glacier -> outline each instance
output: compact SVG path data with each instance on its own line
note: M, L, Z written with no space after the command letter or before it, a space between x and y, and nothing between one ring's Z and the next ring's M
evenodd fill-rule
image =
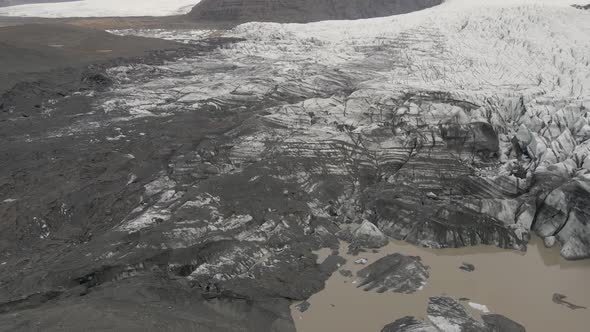
M245 23L224 34L244 39L202 58L187 59L157 67L158 74L137 85L138 77L129 73L146 71L138 67L113 68L110 73L121 85L104 96L103 109L127 110L129 116L172 116L173 112L188 112L209 109L221 112L262 107L264 114L242 131L249 134L228 134L232 142L227 161L220 168L241 170L271 158L285 158L291 165L268 165L278 178L299 182L309 193L320 195L326 182L335 181L344 187L333 208L342 210L344 222L360 223L367 218L388 236L436 248L484 244L524 250L531 231L542 237L556 237L562 245L562 255L573 260L590 256L590 228L586 227L590 174L590 127L588 113L590 106L590 23L588 13L560 0L537 1L511 0L495 2L450 0L439 6L399 16L348 21L328 21L304 24ZM120 30L111 33L150 36L196 43L215 31Z
M111 30L113 34L162 38L184 43L186 48L167 58L165 50L144 61L116 61L111 65L91 67L83 88L74 92L50 91L52 99L39 101L31 115L17 112L18 106L29 102L31 86L43 98L43 84L24 84L3 96L3 128L8 128L7 164L14 175L3 186L9 192L0 207L20 238L18 244L39 246L43 253L24 260L7 257L0 290L3 300L3 326L25 329L29 327L55 327L55 321L78 324L62 326L53 330L98 324L134 329L157 320L162 328L194 329L211 328L258 331L295 329L288 307L294 301L306 300L323 289L330 275L345 263L337 251L346 240L352 253L381 248L390 238L433 249L488 245L524 252L535 233L568 260L590 258L590 12L574 8L568 1L496 0L450 0L437 7L397 16L350 21L326 21L306 24L246 23L227 31L155 29ZM474 328L510 323L520 332L520 325L496 314L483 314L483 322L471 316L460 302L450 297L432 297L425 320L408 317L394 323L426 330ZM409 281L418 293L424 291L425 268L419 267ZM319 264L315 250L330 248L332 253ZM16 326L12 316L18 314L31 325ZM551 263L548 268L561 269L567 262ZM86 318L83 322L72 319L72 312Z

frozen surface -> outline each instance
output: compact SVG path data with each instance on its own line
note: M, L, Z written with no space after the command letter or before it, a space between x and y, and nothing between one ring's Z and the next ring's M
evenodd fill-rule
M289 56L315 62L336 64L355 60L355 67L368 67L386 77L372 83L370 87L408 87L433 90L457 91L481 94L490 93L534 94L538 93L577 97L587 94L588 89L589 33L590 26L587 13L569 6L569 1L541 1L509 0L494 2L451 0L440 6L409 14L390 17L351 21L330 21L307 24L248 23L235 28L236 34L250 39L243 50L272 58Z
M20 5L0 8L0 16L44 17L52 18L65 17L113 17L136 16L164 16L188 13L200 0L127 0L123 1L109 0L83 0L79 1Z

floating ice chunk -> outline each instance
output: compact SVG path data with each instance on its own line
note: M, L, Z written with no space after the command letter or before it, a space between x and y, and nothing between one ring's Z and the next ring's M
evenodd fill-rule
M474 309L475 309L484 313L489 313L490 311L486 305L484 305L472 302L469 302L468 305Z
M365 258L361 258L354 261L355 264L363 265L367 264L368 260Z

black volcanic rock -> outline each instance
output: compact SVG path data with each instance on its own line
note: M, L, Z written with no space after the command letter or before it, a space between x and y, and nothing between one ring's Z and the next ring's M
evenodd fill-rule
M66 2L75 1L77 0L0 0L0 7L16 6L20 5L24 5L36 3L60 2Z
M431 7L440 4L442 0L293 0L289 1L279 0L204 0L196 5L188 15L196 20L207 21L223 21L246 22L256 21L279 22L293 22L298 23L339 19L356 19L387 16L406 13Z
M504 316L496 314L485 314L481 316L486 325L487 325L491 332L526 332L526 329L521 325L515 322Z
M552 297L552 301L557 304L563 305L572 310L585 309L586 309L586 307L577 305L570 302L566 300L567 296L558 293L554 293Z
M362 279L358 287L364 287L366 291L375 289L380 293L388 291L399 293L413 293L422 288L429 277L428 267L423 264L420 257L414 256L406 256L396 253L382 258L357 272L357 276Z
M75 0L0 0L0 7L4 7L11 6L27 4L40 3L49 3L62 2L77 1Z
M464 263L458 268L460 269L467 272L471 272L475 271L475 266L472 264L468 263Z
M588 5L573 5L574 8L585 10L590 10L590 4L586 4Z
M311 304L307 301L303 301L303 302L297 305L296 304L296 308L302 313L308 310L311 306Z

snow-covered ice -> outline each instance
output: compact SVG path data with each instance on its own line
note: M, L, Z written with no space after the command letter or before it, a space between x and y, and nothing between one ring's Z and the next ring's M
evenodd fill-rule
M42 17L52 18L65 17L114 17L137 16L162 16L182 14L188 13L200 0L126 0L122 1L114 0L83 0L79 1L50 3L29 4L0 8L0 16Z
M589 68L590 54L590 22L587 12L572 8L569 0L554 0L538 1L516 0L488 1L449 0L442 5L417 12L389 17L349 21L329 21L305 24L247 23L234 28L235 35L247 38L248 42L240 44L244 52L274 59L283 58L332 64L354 63L357 68L368 67L384 76L371 82L371 88L388 88L403 87L433 90L497 94L501 93L526 94L544 94L579 97L587 94L590 87Z

